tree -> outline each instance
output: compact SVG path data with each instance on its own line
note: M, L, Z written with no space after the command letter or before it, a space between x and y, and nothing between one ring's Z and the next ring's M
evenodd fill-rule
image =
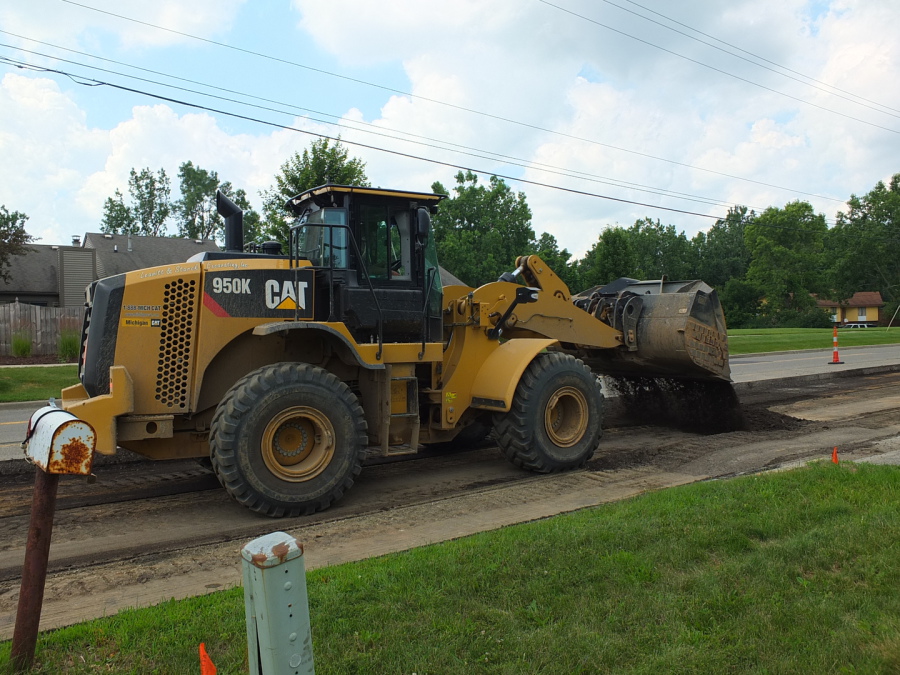
M125 205L123 196L120 190L116 189L114 197L107 198L104 204L104 213L101 222L101 231L105 233L116 234L137 234L137 227L135 219L129 207Z
M751 256L744 240L744 230L746 223L755 218L755 213L742 206L730 207L725 218L718 220L708 232L699 232L692 241L697 257L697 274L699 278L715 288L722 289L732 279L743 280L749 267Z
M181 197L172 204L172 209L178 218L178 236L193 239L213 239L221 242L224 237L224 220L218 213L216 207L216 193L219 189L243 210L244 238L245 244L257 243L256 239L260 226L260 217L250 204L243 189L235 189L230 181L220 182L217 171L208 171L188 161L181 164L179 168L180 189Z
M745 225L744 238L752 257L746 280L762 292L765 298L761 310L763 314L782 322L791 318L783 313L803 313L815 307L815 299L809 294L826 292L827 286L824 271L824 240L827 230L824 215L816 214L808 202L794 201L782 208L770 207Z
M216 238L221 232L223 221L216 211L216 190L220 188L217 171L208 171L188 161L180 164L179 173L181 198L173 203L173 210L178 219L178 236L194 239ZM223 192L230 191L230 184L225 184Z
M891 178L888 187L880 180L872 190L861 198L854 195L847 202L849 210L838 214L837 223L828 235L828 252L834 258L832 283L837 299L846 299L858 291L879 291L887 302L900 300L900 255L896 254L900 246L900 172Z
M133 168L130 173L129 188L133 203L131 211L135 218L139 234L147 236L165 236L166 222L171 212L170 195L170 181L164 169L160 169L155 175L147 168L143 168L139 174Z
M117 189L114 197L107 199L104 205L104 214L101 223L101 230L108 233L119 234L136 234L148 236L165 236L166 222L171 212L170 195L170 181L164 169L160 169L155 175L148 167L137 172L133 167L130 172L129 183L130 204L126 206L122 193Z
M29 216L17 211L9 212L5 205L0 205L0 280L8 283L10 279L8 268L11 257L25 254L33 250L27 246L34 238L26 232L24 226Z
M309 148L300 153L296 153L280 167L280 171L275 177L275 183L267 190L262 191L263 213L265 224L257 234L260 241L270 239L286 242L289 234L288 218L292 215L284 207L284 203L289 199L307 190L327 183L348 185L369 186L369 182L365 172L365 163L359 158L350 158L348 150L341 144L339 139L332 144L328 138L321 138L312 142Z
M524 193L514 193L505 181L495 176L490 177L489 187L479 184L477 175L468 171L456 173L455 196L443 201L433 221L434 234L440 260L445 268L469 285L478 286L497 279L502 273L513 269L517 257L534 248L534 232L531 226L531 214ZM440 182L432 184L433 192L446 194L447 190Z
M692 278L696 276L696 262L694 249L684 233L678 233L673 225L663 226L659 220L654 221L648 217L637 221L629 230L631 247L636 268L633 273L640 279L660 279L664 275L673 280Z
M602 231L595 243L578 265L580 281L584 289L606 284L621 277L633 277L636 272L636 265L629 231L618 226L609 227Z
M735 277L728 280L720 289L718 294L726 318L727 326L731 328L739 328L752 327L760 313L763 297L762 292L752 284L744 280Z

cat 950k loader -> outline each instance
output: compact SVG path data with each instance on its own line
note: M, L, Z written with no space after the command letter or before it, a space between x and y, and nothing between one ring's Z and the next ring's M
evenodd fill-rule
M153 459L208 458L225 489L242 505L271 517L308 514L328 507L352 485L366 458L415 453L423 446L483 436L490 432L511 462L539 473L582 467L600 443L602 395L598 375L613 376L639 390L650 381L668 382L663 391L730 389L725 322L715 291L700 281L681 282L620 280L575 296L537 255L519 257L516 269L479 288L442 284L430 221L443 195L327 184L300 194L286 203L296 218L286 255L275 245L259 253L244 253L241 210L220 193L219 210L226 218L226 251L201 254L184 263L144 269L95 281L88 289L77 385L63 390L59 407L86 432L70 443L37 432L53 415L34 416L25 453L44 469L90 473L93 453L114 454L121 447Z

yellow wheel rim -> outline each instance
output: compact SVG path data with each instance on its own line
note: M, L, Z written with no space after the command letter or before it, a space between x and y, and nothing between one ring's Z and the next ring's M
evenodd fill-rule
M588 406L586 397L581 391L573 387L563 387L553 394L547 404L544 417L546 431L553 444L559 447L571 447L581 441L585 434L588 426Z
M285 481L300 482L312 479L322 473L332 460L335 448L335 435L333 426L328 418L318 410L304 406L297 406L285 410L274 417L267 425L262 436L261 451L266 466L275 475Z

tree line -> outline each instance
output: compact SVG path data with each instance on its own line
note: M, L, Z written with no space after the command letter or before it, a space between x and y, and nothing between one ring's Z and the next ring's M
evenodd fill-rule
M290 213L283 208L285 201L299 193L327 182L368 186L362 161L351 157L345 147L338 142L332 143L327 139L318 139L301 153L296 153L281 166L271 187L262 191L262 214L255 211L249 203L246 191L220 179L217 171L204 169L188 161L181 164L178 173L180 198L172 200L171 180L163 168L153 172L150 168L130 171L127 199L119 189L105 201L100 228L104 233L152 236L168 236L170 226L174 220L175 237L224 240L224 223L216 208L216 192L220 190L244 211L245 243L250 247L272 240L286 243Z
M657 219L644 218L627 227L618 225L605 227L584 257L576 259L547 232L535 237L524 193L515 193L501 180L494 177L484 186L473 173L458 173L452 197L443 202L434 224L442 264L473 287L494 279L512 267L517 254L538 253L575 293L625 277L640 279L702 279L718 290L730 327L830 327L832 314L817 307L816 298L843 301L859 291L879 291L886 303L883 312L891 317L900 303L900 173L893 176L887 185L880 181L864 196L853 195L831 229L807 201L796 201L757 213L742 206L733 207L709 229L690 237ZM448 193L441 183L432 185L434 192Z
M884 311L893 315L900 301L900 172L862 196L852 195L832 228L805 200L757 212L735 205L709 229L690 238L658 219L642 218L630 226L605 226L586 255L576 260L549 232L536 236L526 196L495 175L483 183L474 172L457 172L451 191L438 181L431 186L433 192L447 195L432 223L441 264L467 284L478 287L513 269L517 255L539 254L575 293L624 277L640 279L702 279L718 290L730 327L829 327L831 314L816 308L816 297L843 301L857 291L879 291L887 304ZM179 197L172 200L170 179L164 170L131 169L127 196L118 190L105 201L100 229L109 233L166 236L173 221L176 237L222 239L223 224L215 209L215 191L220 189L245 211L245 242L249 247L273 240L285 243L291 215L282 207L288 198L324 183L370 186L363 161L351 157L340 141L318 140L283 163L269 188L262 191L262 213L251 208L245 191L219 178L217 173L186 161L178 168ZM9 256L23 253L32 239L23 229L27 216L0 206L0 279L4 279Z

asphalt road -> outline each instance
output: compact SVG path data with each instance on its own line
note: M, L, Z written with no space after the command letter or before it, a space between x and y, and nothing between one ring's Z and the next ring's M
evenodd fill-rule
M839 357L843 364L832 364L833 353L831 349L745 355L731 357L732 378L737 383L798 376L822 375L827 376L832 373L893 365L900 365L900 344L879 346L846 348L839 351ZM0 404L0 461L22 460L23 456L20 445L25 436L28 418L38 408L44 406L44 401Z
M845 348L839 350L839 359L843 364L833 364L833 349L809 350L732 356L730 360L733 380L737 382L745 382L788 377L822 374L900 364L900 344L889 345Z
M7 461L13 459L19 459L23 457L20 445L25 436L27 428L27 421L32 413L45 402L27 402L25 403L0 403L0 461Z

